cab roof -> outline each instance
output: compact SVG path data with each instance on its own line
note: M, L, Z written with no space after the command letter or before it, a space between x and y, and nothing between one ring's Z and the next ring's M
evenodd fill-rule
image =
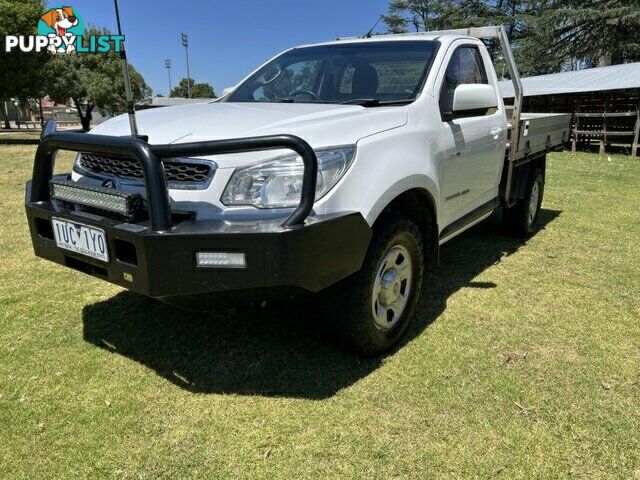
M320 46L356 43L387 42L400 41L451 41L462 38L473 40L477 40L477 38L462 35L444 34L434 34L427 32L414 32L411 33L375 35L367 38L363 37L342 37L333 41L310 44L300 45L294 48L300 48Z

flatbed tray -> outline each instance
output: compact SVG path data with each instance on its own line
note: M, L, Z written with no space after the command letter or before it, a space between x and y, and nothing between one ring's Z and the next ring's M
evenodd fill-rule
M516 159L520 159L543 152L560 147L570 138L570 132L571 114L545 113L522 113L520 121L519 137L518 147L516 153Z

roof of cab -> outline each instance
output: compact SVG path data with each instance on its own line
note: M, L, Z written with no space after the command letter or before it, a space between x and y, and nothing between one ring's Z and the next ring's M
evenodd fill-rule
M339 38L333 41L301 45L295 48L313 47L317 46L334 45L349 43L389 42L396 41L416 41L432 41L441 39L444 37L450 37L462 38L459 36L445 35L441 35L417 32L418 33L394 34L375 35L368 38L358 37L349 37Z

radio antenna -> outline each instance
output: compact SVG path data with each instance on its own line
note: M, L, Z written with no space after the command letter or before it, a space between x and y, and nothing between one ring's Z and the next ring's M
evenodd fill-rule
M382 15L380 15L380 16L373 26L363 37L364 38L371 38L374 30L381 20L382 20L384 16Z
M134 104L132 95L131 84L124 42L122 40L119 55L123 72L126 99L127 109L131 133L132 136L138 136L138 129L136 120ZM116 17L118 30L118 35L122 37L122 32L119 11L118 4L118 0L114 0Z

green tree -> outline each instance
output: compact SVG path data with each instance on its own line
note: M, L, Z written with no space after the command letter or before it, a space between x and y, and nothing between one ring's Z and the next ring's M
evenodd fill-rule
M427 31L466 27L484 24L490 18L491 8L488 1L474 0L392 0L389 5L388 12L382 17L391 33L402 33L410 31Z
M640 61L640 42L638 35L640 28L640 2L636 0L551 0L537 23L538 31L537 39L565 65L577 65L587 67L602 66Z
M126 98L121 64L115 51L108 53L86 53L54 56L47 73L47 87L46 91L50 98L57 103L65 103L71 99L78 113L84 130L89 130L92 117L92 113L95 108L99 108L112 115L126 112ZM133 101L140 101L150 97L152 92L141 75L137 72L133 66L129 64ZM92 28L86 32L86 36L93 35L108 35L109 31Z
M195 79L190 79L184 78L180 80L179 84L172 89L169 94L169 97L174 98L188 98L188 84L192 89L195 84Z
M178 85L172 89L169 96L173 98L188 98L188 85L190 85L191 93L191 98L216 98L215 92L212 86L208 83L195 83L195 81L192 77L191 79L184 78L180 80Z
M215 92L212 86L208 83L198 83L193 86L191 93L193 98L216 98Z
M4 101L13 98L17 98L24 101L32 97L39 97L42 89L44 77L42 73L46 70L50 57L46 51L39 53L25 53L15 49L9 53L5 52L3 43L0 67L0 108L6 129L10 127L8 120L8 114L5 110ZM0 0L0 38L4 39L6 35L34 35L37 30L38 19L45 12L44 0Z
M554 30L549 24L547 20L557 14L557 9L553 0L541 0L530 3L530 8L526 11L521 13L519 27L512 36L517 44L514 55L522 76L538 75L557 72L567 67L569 62L565 55L561 55L554 46L556 40Z
M387 12L383 17L389 31L394 33L410 31L436 30L487 25L504 25L511 42L520 71L525 76L555 72L565 69L610 65L628 62L640 61L640 43L637 33L640 29L640 2L636 0L391 0ZM487 46L499 72L503 64L496 41L488 41Z
M489 25L504 25L515 47L525 25L524 21L532 7L530 2L523 0L392 0L389 5L388 12L383 17L389 32L396 33L412 31L426 31L450 29ZM486 45L498 71L502 71L504 64L498 42L494 40L486 40Z

